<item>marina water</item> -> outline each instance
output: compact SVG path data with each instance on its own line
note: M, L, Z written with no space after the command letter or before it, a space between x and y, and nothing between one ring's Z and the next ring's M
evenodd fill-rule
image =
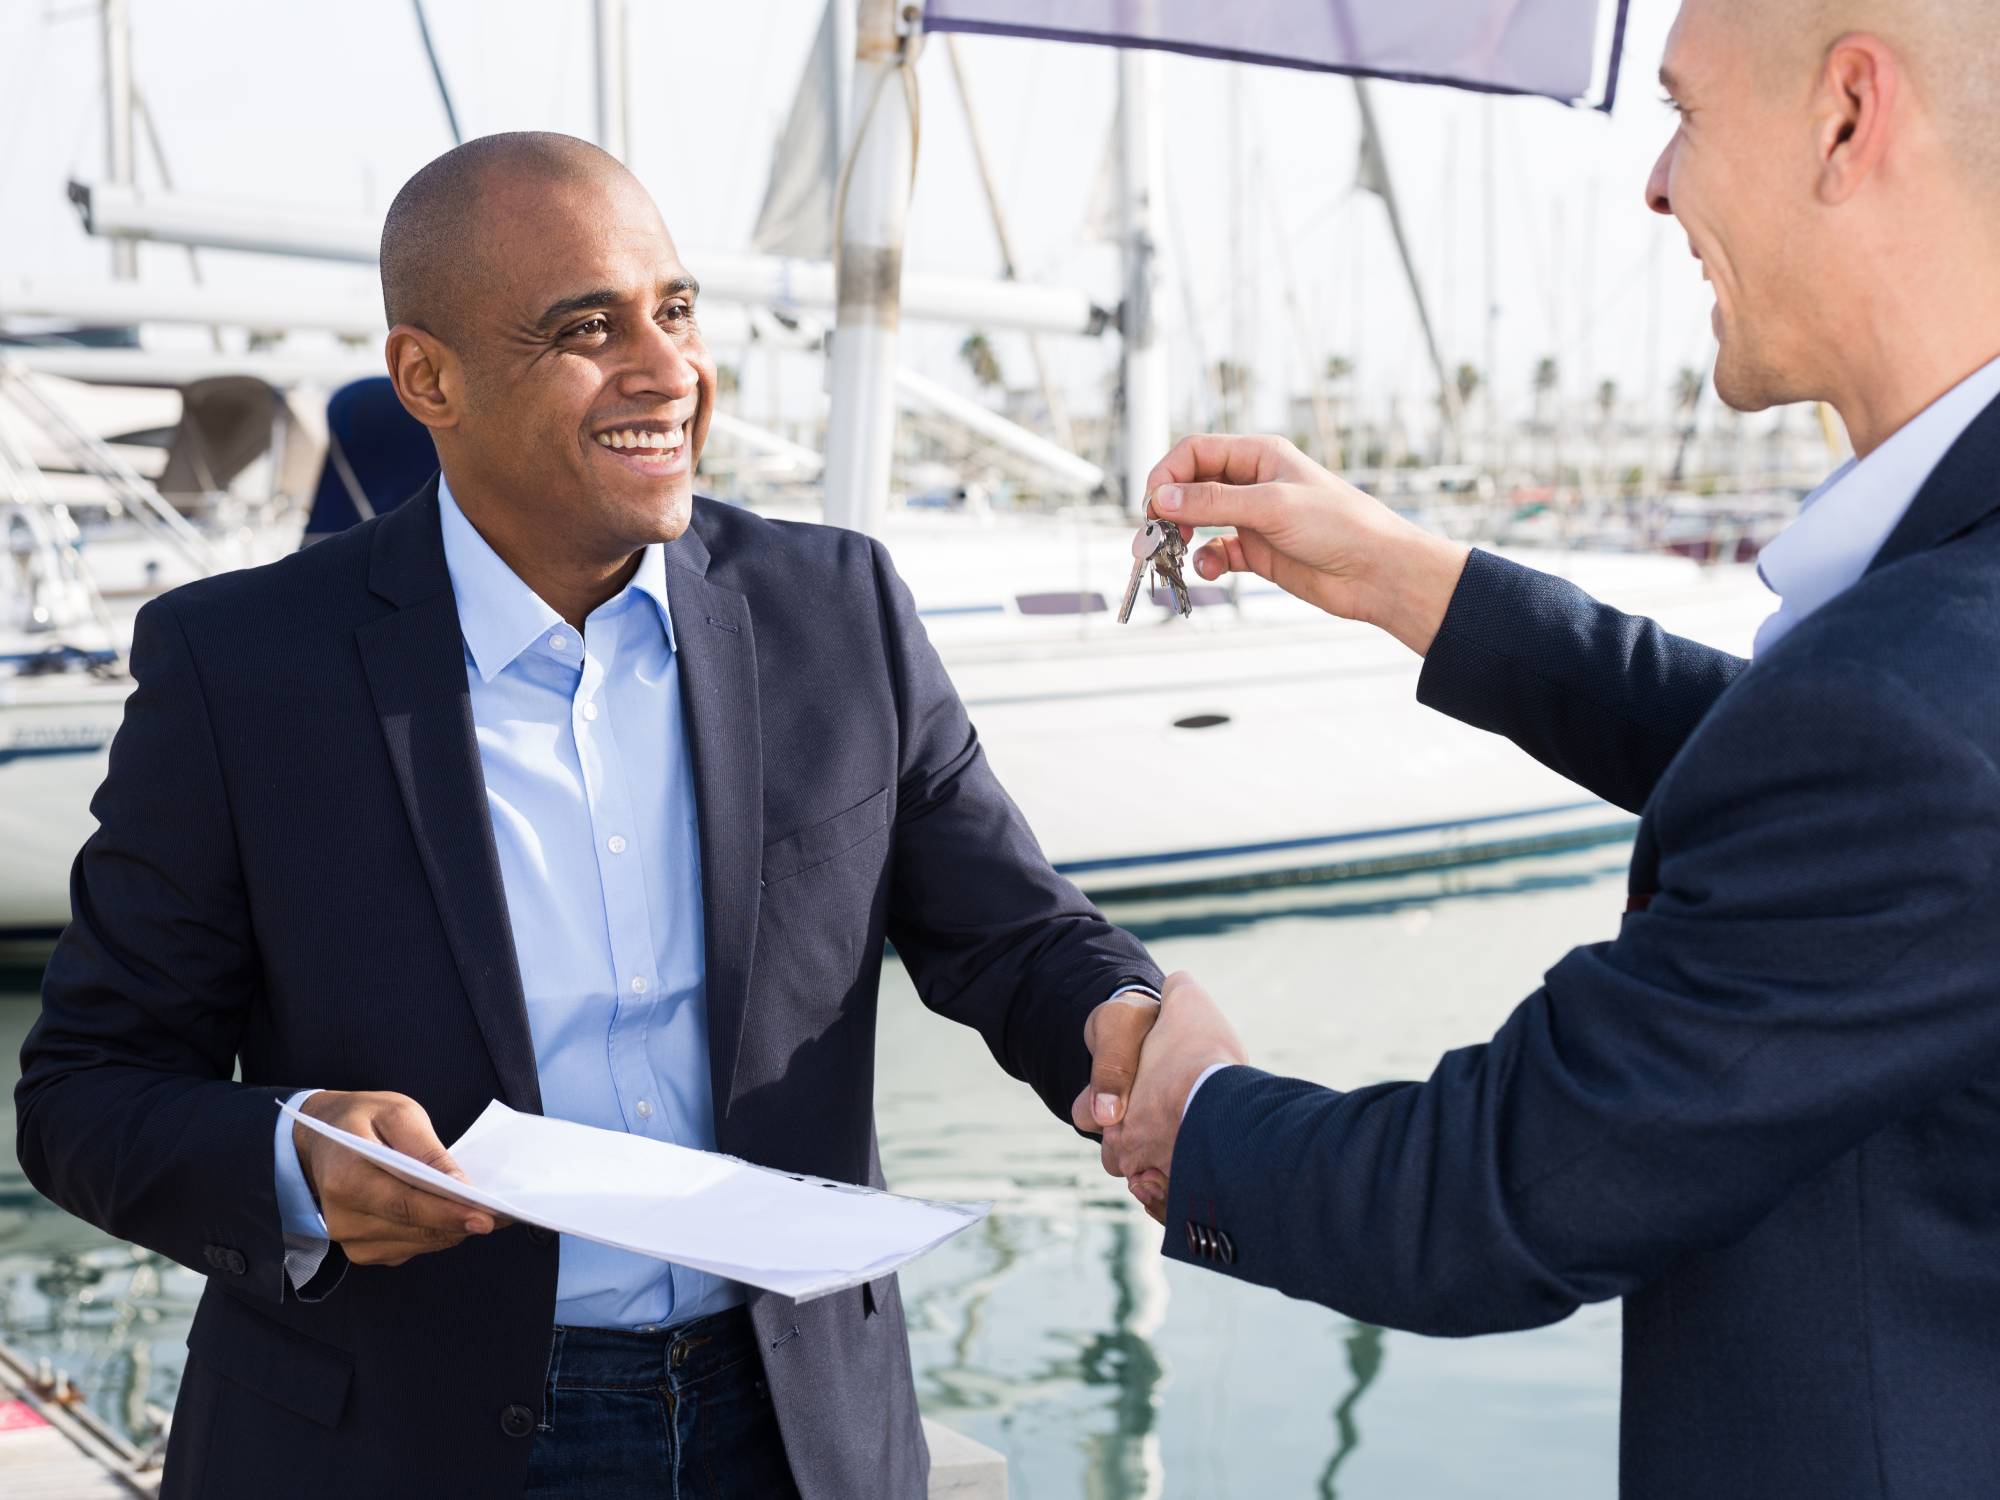
M1554 1329L1469 1341L1430 1340L1363 1327L1326 1310L1160 1258L1160 1231L1098 1166L1096 1152L997 1070L976 1034L928 1014L893 961L884 974L877 1087L882 1156L892 1188L926 1196L994 1200L986 1223L909 1269L902 1280L924 1412L1004 1452L1015 1500L1136 1500L1141 1497L1519 1500L1616 1492L1617 1308L1589 1308ZM1168 967L1193 970L1223 1000L1259 1065L1342 1087L1427 1075L1443 1051L1483 1040L1567 948L1613 935L1623 903L1624 847L1616 846L1369 882L1314 885L1111 909ZM146 1441L173 1400L200 1276L99 1234L36 1197L13 1161L11 1091L20 1043L36 1012L34 970L0 971L0 1128L0 1338L65 1370L108 1422Z

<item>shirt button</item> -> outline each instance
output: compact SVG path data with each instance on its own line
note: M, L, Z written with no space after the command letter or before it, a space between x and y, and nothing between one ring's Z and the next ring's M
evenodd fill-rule
M607 847L614 855L623 853L628 845L626 839L620 835L611 835L607 841Z
M599 715L598 706L593 702L586 702L582 708L582 715L588 721L595 721Z
M634 994L644 994L648 988L648 981L642 976L633 976L630 982L630 988Z
M570 643L568 637L560 633L550 635L548 642L551 649L559 652L567 649Z
M649 1101L643 1099L638 1101L635 1107L637 1115L644 1120L651 1117L653 1110Z

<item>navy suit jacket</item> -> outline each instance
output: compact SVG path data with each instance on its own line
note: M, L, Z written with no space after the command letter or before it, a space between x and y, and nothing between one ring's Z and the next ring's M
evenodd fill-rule
M2000 1495L2000 719L2000 404L1952 450L1862 579L1751 666L1610 610L1558 580L1475 553L1426 664L1419 694L1433 707L1500 734L1614 803L1642 813L1621 935L1567 955L1489 1043L1446 1055L1429 1081L1336 1092L1238 1067L1212 1076L1188 1110L1171 1168L1168 1253L1328 1305L1361 1320L1434 1335L1469 1335L1553 1323L1587 1302L1625 1298L1621 1492L1630 1500L1945 1500Z
M50 963L17 1094L20 1157L33 1184L72 1213L208 1275L172 1429L167 1496L519 1495L530 1450L516 1408L541 1409L558 1270L554 1237L518 1227L392 1268L353 1266L320 1301L288 1292L274 1183L274 1103L299 1085L400 1091L421 1102L448 1143L493 1099L537 1111L537 1071L475 744L458 621L432 488L401 508L278 563L180 588L141 611L131 657L137 681L73 879L73 918ZM980 1030L997 1060L1063 1119L1090 1072L1081 1029L1088 1011L1125 983L1159 983L1148 957L1055 874L1000 786L882 548L857 533L773 522L697 499L690 531L668 547L669 587L698 802L713 1092L722 1151L787 1170L881 1185L872 1114L876 995L886 932L930 1008ZM927 1469L896 1282L893 1277L802 1305L759 1293L749 1302L787 1451L805 1497L922 1496Z

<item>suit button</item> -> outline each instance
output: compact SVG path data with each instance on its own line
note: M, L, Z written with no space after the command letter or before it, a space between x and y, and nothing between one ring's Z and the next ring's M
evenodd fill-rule
M244 1275L247 1269L247 1262L241 1253L231 1248L217 1245L204 1246L204 1258L213 1269L236 1275Z
M1198 1256L1201 1254L1201 1243L1197 1227L1193 1220L1186 1222L1186 1232L1190 1255Z
M503 1434L513 1438L528 1437L535 1429L535 1416L527 1407L517 1404L505 1406L499 1416Z
M540 1225L529 1225L527 1231L529 1239L536 1245L546 1245L553 1242L557 1238L554 1232Z
M1236 1258L1236 1252L1231 1238L1226 1232L1218 1231L1217 1234L1222 1262L1225 1265L1234 1265Z

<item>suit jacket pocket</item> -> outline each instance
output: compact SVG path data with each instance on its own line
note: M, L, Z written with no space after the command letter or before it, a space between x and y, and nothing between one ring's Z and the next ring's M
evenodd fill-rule
M210 1290L201 1300L186 1342L191 1352L218 1375L326 1428L339 1423L353 1375L353 1361L347 1353L281 1325L227 1293Z
M888 825L889 791L886 787L853 807L765 845L761 873L766 887L828 861L885 831Z

